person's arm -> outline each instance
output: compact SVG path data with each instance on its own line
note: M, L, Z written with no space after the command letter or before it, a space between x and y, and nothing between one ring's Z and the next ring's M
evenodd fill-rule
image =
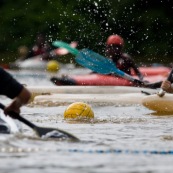
M29 90L27 89L15 79L6 71L4 69L0 68L0 94L3 95L4 95L14 100L10 103L10 105L5 108L4 113L7 114L9 110L10 111L20 112L20 107L24 104L26 104L29 100L31 96L31 94Z
M31 96L31 94L28 89L27 90L24 86L23 88L18 96L16 96L10 104L4 109L4 112L7 116L8 112L13 111L19 113L20 111L20 109L22 105L27 104Z
M173 82L171 85L171 82L167 80L166 80L162 82L161 87L163 90L169 93L173 93Z
M143 76L144 77L139 70L139 69L133 60L131 58L131 63L132 67L134 70L136 74L139 78L141 80L143 80Z
M139 70L137 66L129 54L125 53L122 54L122 55L124 58L127 64L128 68L132 68L137 76L138 76L140 80L143 80L143 76Z
M135 64L133 64L133 68L135 72L141 81L142 80L143 80L144 77L141 73L138 68Z

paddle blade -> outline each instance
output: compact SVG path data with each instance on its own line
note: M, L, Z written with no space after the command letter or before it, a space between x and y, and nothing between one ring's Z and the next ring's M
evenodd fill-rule
M56 54L59 55L65 55L69 53L70 52L66 49L61 47L62 48L57 48L55 51ZM70 45L72 48L76 48L78 43L76 42L71 42Z
M17 119L30 127L36 132L39 137L51 138L66 139L68 138L74 141L79 141L79 139L73 135L65 131L59 129L53 128L39 127L34 124L18 114L18 113L12 111L12 112L7 113L12 117L16 119ZM0 104L0 109L4 110L5 108L5 107L1 102Z
M91 50L87 49L82 49L78 55L76 57L76 62L83 66L88 68L95 72L103 74L108 74L115 73L120 76L124 76L124 72L121 71L116 68L114 64L110 59L106 58L103 56Z
M63 139L67 139L67 138L72 140L75 141L79 141L79 139L73 135L69 133L59 129L54 128L40 127L36 126L35 128L34 126L34 129L36 133L39 137L46 138L47 140L47 138L51 139L49 138Z
M74 43L71 45L68 44L64 42L60 41L55 41L51 44L56 47L65 48L66 50L74 55L76 55L80 52L74 47L78 45L74 45Z
M76 62L83 66L88 68L95 72L103 74L115 74L121 77L131 81L138 86L142 86L145 84L141 81L136 79L122 71L117 68L116 67L112 60L109 59L91 50L87 49L82 49L78 55L76 57Z

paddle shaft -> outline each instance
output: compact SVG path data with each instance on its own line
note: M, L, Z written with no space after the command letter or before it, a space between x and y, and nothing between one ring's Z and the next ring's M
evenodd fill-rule
M39 127L32 123L26 119L22 117L17 113L12 111L12 112L7 113L12 117L12 118L17 119L30 127L37 133L37 135L41 137L42 136L50 132L55 130L58 131L67 136L75 141L79 141L79 139L71 134L62 130L56 128L56 129L53 128ZM0 107L3 111L5 108L5 106L1 103L0 102Z
M124 74L124 76L119 76L130 81L136 86L139 87L147 87L148 89L148 85L146 85L143 81L136 79L131 76L127 74Z
M114 70L114 74L119 75L119 76L132 82L138 86L145 86L144 82L143 82L138 79L133 78L132 76L120 70L115 67Z
M17 119L27 125L33 129L35 129L37 126L32 123L26 119L20 116L18 113L14 112L9 112L9 114L12 118ZM5 106L1 103L0 102L0 107L3 111L5 108Z

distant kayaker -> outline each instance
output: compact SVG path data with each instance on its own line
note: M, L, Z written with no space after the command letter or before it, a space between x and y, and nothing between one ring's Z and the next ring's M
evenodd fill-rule
M130 55L126 54L128 53L123 53L124 41L122 37L118 35L111 35L107 38L106 45L106 50L105 52L107 57L111 59L115 64L117 68L121 70L130 75L132 75L131 73L131 69L133 69L136 74L139 78L141 80L143 80L143 76L139 70L137 66L134 62Z
M7 72L4 69L0 68L0 95L4 95L14 100L4 109L4 113L7 115L10 111L13 111L19 113L20 111L21 106L28 103L29 99L30 99L31 95L30 91L21 84L16 80Z
M52 51L53 49L49 43L50 42L46 41L45 36L43 34L39 33L36 37L36 41L34 45L33 45L29 51L28 56L27 54L26 59L32 58L37 56L40 55L41 55L43 60L50 60L56 58L56 54L50 53L51 49Z
M166 80L162 82L161 87L163 90L169 93L173 93L173 83L169 82L171 81Z

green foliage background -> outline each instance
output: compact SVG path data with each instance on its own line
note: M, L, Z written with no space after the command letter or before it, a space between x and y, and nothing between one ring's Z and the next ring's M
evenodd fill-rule
M172 17L173 1L169 0L159 1L149 0L69 0L35 0L37 1L29 0L0 0L0 49L2 61L8 62L13 61L16 57L17 48L21 45L27 45L29 48L34 42L37 32L44 32L47 38L51 42L55 40L61 40L68 42L75 40L79 42L79 49L86 47L103 54L106 38L112 34L120 34L124 39L126 44L125 47L126 52L137 58L140 62L154 62L163 63L172 61L171 57L173 53L172 44L173 46L173 19Z

